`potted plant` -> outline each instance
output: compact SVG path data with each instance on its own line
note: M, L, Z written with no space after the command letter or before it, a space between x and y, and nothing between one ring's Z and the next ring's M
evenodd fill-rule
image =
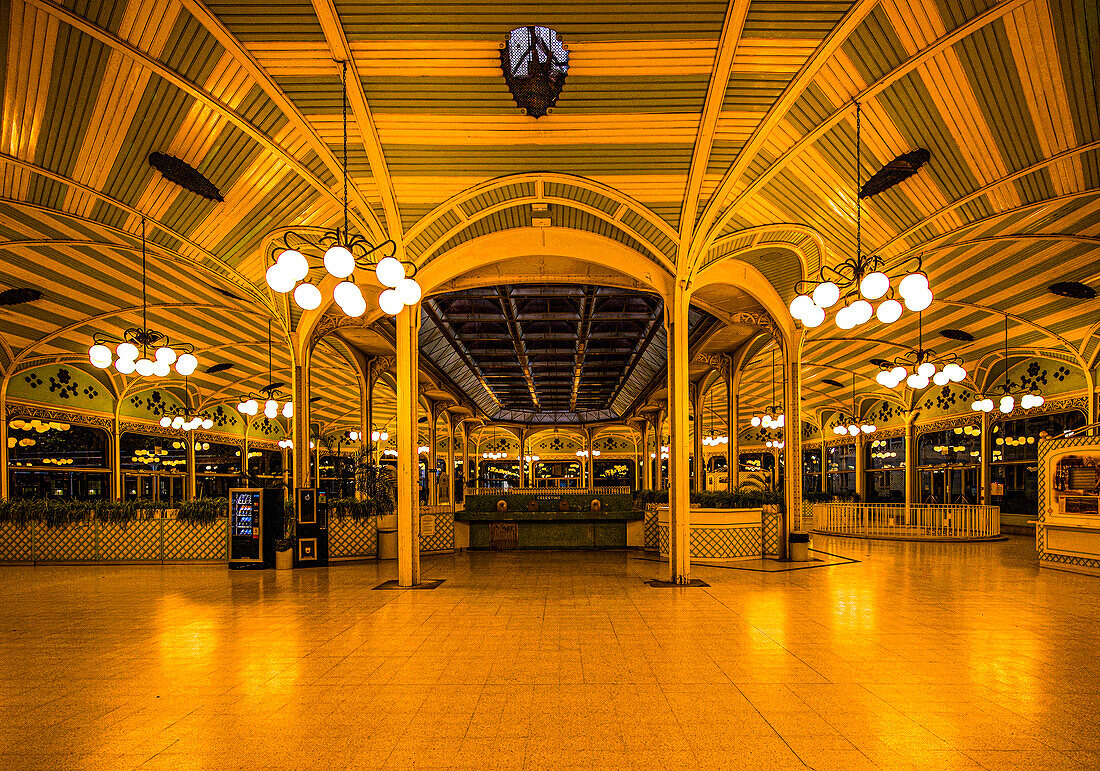
M356 453L354 463L358 498L363 507L360 511L376 518L378 541L377 555L379 559L397 559L397 522L395 496L395 481L389 469L381 467L374 462L373 444L369 443Z

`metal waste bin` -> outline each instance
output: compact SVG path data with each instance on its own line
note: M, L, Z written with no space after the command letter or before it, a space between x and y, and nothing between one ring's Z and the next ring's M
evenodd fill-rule
M809 552L809 546L810 534L806 532L791 531L789 535L788 540L788 557L791 562L806 562L810 561Z

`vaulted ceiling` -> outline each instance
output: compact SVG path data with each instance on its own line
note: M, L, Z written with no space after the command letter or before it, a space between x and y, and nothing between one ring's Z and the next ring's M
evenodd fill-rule
M547 204L552 227L593 233L646 255L674 276L689 278L704 265L734 257L754 264L785 302L799 277L854 252L854 102L863 104L862 179L902 152L927 147L932 161L912 179L866 202L863 244L892 262L921 253L938 299L922 320L926 335L946 327L968 330L977 340L954 347L970 369L994 356L1006 311L1014 350L1050 352L1082 370L1095 369L1100 345L1095 302L1074 301L1045 291L1056 280L1100 285L1100 23L1093 0L910 0L579 3L563 0L528 5L281 0L272 3L187 0L8 0L2 35L3 111L0 138L0 287L38 286L43 300L0 310L0 365L6 375L41 359L81 361L92 331L131 326L139 303L137 235L142 215L149 220L151 320L209 352L202 364L232 358L234 369L193 379L204 395L235 392L266 379L266 320L276 321L277 366L286 366L285 344L299 312L264 284L263 272L282 228L340 223L340 60L349 61L351 212L353 228L375 239L392 236L421 265L444 257L451 248L490 233L531 228L530 204ZM570 53L569 74L554 112L539 120L520 114L500 73L500 47L512 28L532 22L554 27ZM831 403L814 379L853 370L864 393L880 393L869 358L917 344L917 320L908 314L888 329L874 323L845 333L829 322L808 334L806 402L811 409ZM317 416L334 425L345 420L357 387L343 342L333 339L319 360ZM223 204L202 199L167 181L146 162L153 150L177 155L220 187ZM746 405L768 403L766 358L757 357L743 389Z

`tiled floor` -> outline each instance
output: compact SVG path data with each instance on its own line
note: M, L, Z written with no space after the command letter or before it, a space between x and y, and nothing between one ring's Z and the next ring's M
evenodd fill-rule
M817 537L816 546L861 562L778 574L700 567L695 571L711 588L656 589L641 580L662 574L662 566L623 552L476 554L425 558L424 576L448 579L436 591L370 591L395 569L370 563L291 573L243 573L212 567L0 567L0 768L344 768L434 766L801 768L1100 768L1100 579L1038 570L1029 539L981 545L880 543Z

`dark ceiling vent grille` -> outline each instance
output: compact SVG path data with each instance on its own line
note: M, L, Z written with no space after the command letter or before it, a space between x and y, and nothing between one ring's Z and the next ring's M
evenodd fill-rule
M181 159L161 152L152 152L149 157L149 163L163 175L166 179L179 185L189 191L197 194L209 200L220 202L224 200L219 190L213 183L197 170Z
M230 362L222 362L213 365L206 369L206 374L212 374L225 371L235 366Z
M974 336L971 334L962 330L954 329L943 329L938 333L943 337L954 340L967 342L971 342L975 340Z
M1090 300L1096 298L1096 293L1094 289L1080 282L1061 282L1053 284L1049 287L1049 291L1056 295L1073 299Z
M540 26L527 26L512 30L506 43L501 44L501 64L507 85L517 105L528 115L535 118L542 117L552 110L562 90L567 73L569 54L554 30Z
M870 359L869 363L876 367L885 368L892 368L893 366L892 362L879 358Z
M845 385L833 379L823 378L821 382L830 386L837 388L846 388Z
M11 306L36 301L42 298L42 292L38 290L29 288L18 287L5 290L0 293L0 306Z
M883 192L904 181L918 172L921 167L930 160L930 152L926 149L920 148L899 156L888 163L871 177L863 186L859 192L859 199L868 198Z

